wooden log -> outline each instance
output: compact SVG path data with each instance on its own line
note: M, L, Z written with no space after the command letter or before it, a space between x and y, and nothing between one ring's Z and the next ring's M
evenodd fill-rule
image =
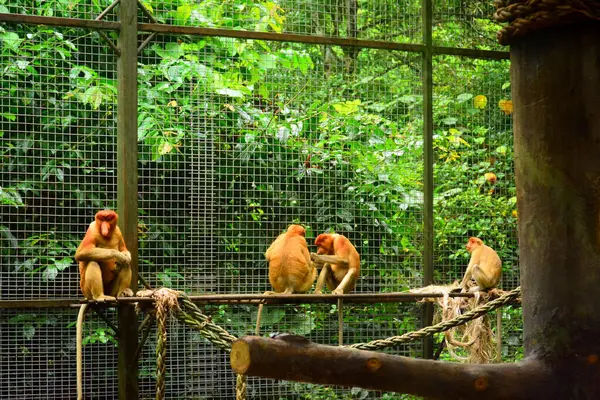
M326 384L412 394L431 398L492 400L497 399L529 399L536 398L534 393L546 384L547 370L536 361L527 361L514 364L474 365L415 359L368 351L315 344L300 336L283 334L271 339L253 336L245 336L233 343L230 359L232 368L236 373L275 379L287 380L317 384Z
M326 263L330 264L334 264L346 267L348 266L348 261L345 259L336 256L328 255L319 255L315 253L311 253L311 258L314 263L320 265L326 264Z

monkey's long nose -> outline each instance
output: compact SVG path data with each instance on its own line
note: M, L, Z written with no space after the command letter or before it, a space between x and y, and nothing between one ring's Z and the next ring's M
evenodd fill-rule
M110 224L107 222L102 222L101 227L101 234L105 237L107 237L109 234L110 228Z

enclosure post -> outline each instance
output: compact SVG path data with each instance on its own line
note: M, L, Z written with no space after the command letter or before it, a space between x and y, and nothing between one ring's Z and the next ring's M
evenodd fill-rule
M553 362L562 381L561 387L574 398L600 398L600 370L597 366L600 352L600 298L597 294L600 286L600 43L600 23L579 22L569 26L537 31L511 45L511 76L514 105L515 168L518 205L518 227L521 273L525 355L542 357Z
M137 163L137 5L136 0L120 0L119 17L121 25L118 41L120 52L117 64L118 92L117 125L117 205L119 216L119 224L132 257L131 268L132 272L131 289L137 292L138 270L138 245L137 232L138 214L137 191L138 182ZM119 400L138 400L138 369L135 355L138 342L138 330L136 313L133 304L120 304L119 309L118 367L119 381Z
M433 177L433 103L432 58L433 50L432 35L433 13L432 0L422 0L423 41L425 48L423 55L422 81L423 99L423 112L424 186L424 213L423 217L424 221L423 286L433 284L433 248L434 244L433 235L433 190L434 186ZM423 357L429 359L433 358L433 337L429 336L423 339ZM423 307L423 325L431 325L433 320L433 303L426 303Z

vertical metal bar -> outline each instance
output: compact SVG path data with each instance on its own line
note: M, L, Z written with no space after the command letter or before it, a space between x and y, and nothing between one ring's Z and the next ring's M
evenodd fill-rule
M118 44L121 53L117 63L118 91L117 138L117 205L119 216L119 225L132 257L131 268L132 275L131 288L136 293L138 278L138 244L137 233L138 213L137 192L138 188L137 153L137 11L137 0L120 0L119 17L121 23ZM118 309L119 331L118 365L119 381L119 400L138 400L138 367L135 355L138 344L138 328L135 310L133 304L121 304Z
M343 346L343 301L340 297L337 302L338 314L338 336L339 346Z
M496 310L496 325L497 323L496 330L497 352L496 362L500 363L501 361L502 363L502 307Z
M424 239L423 281L424 286L433 284L433 189L434 185L433 178L433 106L432 102L433 94L432 65L433 43L432 39L433 9L432 0L422 0L423 42L425 49L423 56L423 74L422 78L423 104L424 176ZM423 340L423 357L429 359L433 358L433 337L429 336ZM433 318L433 303L426 303L423 308L423 325L431 325Z

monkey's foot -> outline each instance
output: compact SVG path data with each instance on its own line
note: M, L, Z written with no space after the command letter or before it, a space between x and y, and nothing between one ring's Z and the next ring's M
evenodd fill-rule
M332 294L337 295L343 295L344 293L343 289L336 289L332 291Z
M312 293L314 294L317 294L318 295L322 294L322 290L316 290Z
M145 289L143 290L139 290L136 294L137 297L150 297L154 292L154 290Z
M119 297L132 297L133 295L133 291L129 288L127 288L122 291L122 292L117 295Z
M479 286L473 286L468 289L468 293L473 293L478 292L482 290Z
M271 291L267 291L262 294L264 295L273 295L278 294L277 292Z

